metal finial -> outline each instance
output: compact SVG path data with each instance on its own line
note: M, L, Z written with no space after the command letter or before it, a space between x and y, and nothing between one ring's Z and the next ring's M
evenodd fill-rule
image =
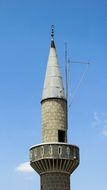
M54 38L54 25L52 25L51 28L51 36L53 40Z

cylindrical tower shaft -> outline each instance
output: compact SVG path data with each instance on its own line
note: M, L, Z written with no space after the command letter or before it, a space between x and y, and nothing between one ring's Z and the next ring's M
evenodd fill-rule
M41 190L70 190L70 176L68 174L55 172L54 173L50 173L42 174L41 177Z
M67 142L67 126L66 109L67 104L66 100L57 98L50 98L52 99L47 99L43 101L42 102L42 141L43 143L50 142Z
M70 174L75 170L79 163L79 149L78 147L73 145L67 144L67 127L68 129L67 122L67 101L65 96L63 84L57 57L55 45L53 37L54 37L54 32L52 27L52 35L51 44L48 61L46 72L44 85L41 104L42 120L42 144L35 146L31 147L30 152L30 163L33 169L40 175L41 181L41 190L70 190Z

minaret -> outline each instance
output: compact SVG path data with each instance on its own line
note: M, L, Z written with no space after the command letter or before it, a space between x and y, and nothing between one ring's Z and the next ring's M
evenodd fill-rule
M67 127L68 129L67 122L67 100L65 96L64 88L57 57L55 44L54 39L54 29L52 26L51 41L50 50L48 60L45 78L42 97L41 103L42 115L42 143L39 145L34 146L30 148L30 164L35 171L40 175L41 182L41 190L70 190L70 176L79 164L79 148L76 146L67 143Z

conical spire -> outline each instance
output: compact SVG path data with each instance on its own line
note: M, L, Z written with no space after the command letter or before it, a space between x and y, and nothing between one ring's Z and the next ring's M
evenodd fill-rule
M65 96L63 84L62 79L60 72L60 68L59 68L57 56L56 51L54 40L54 30L52 26L51 39L51 43L49 55L48 60L46 72L43 91L42 98L42 100L49 98L61 98L66 99Z

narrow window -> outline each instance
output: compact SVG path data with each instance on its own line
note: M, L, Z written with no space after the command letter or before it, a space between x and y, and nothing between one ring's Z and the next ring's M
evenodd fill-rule
M58 130L58 142L65 142L65 131L62 130Z

